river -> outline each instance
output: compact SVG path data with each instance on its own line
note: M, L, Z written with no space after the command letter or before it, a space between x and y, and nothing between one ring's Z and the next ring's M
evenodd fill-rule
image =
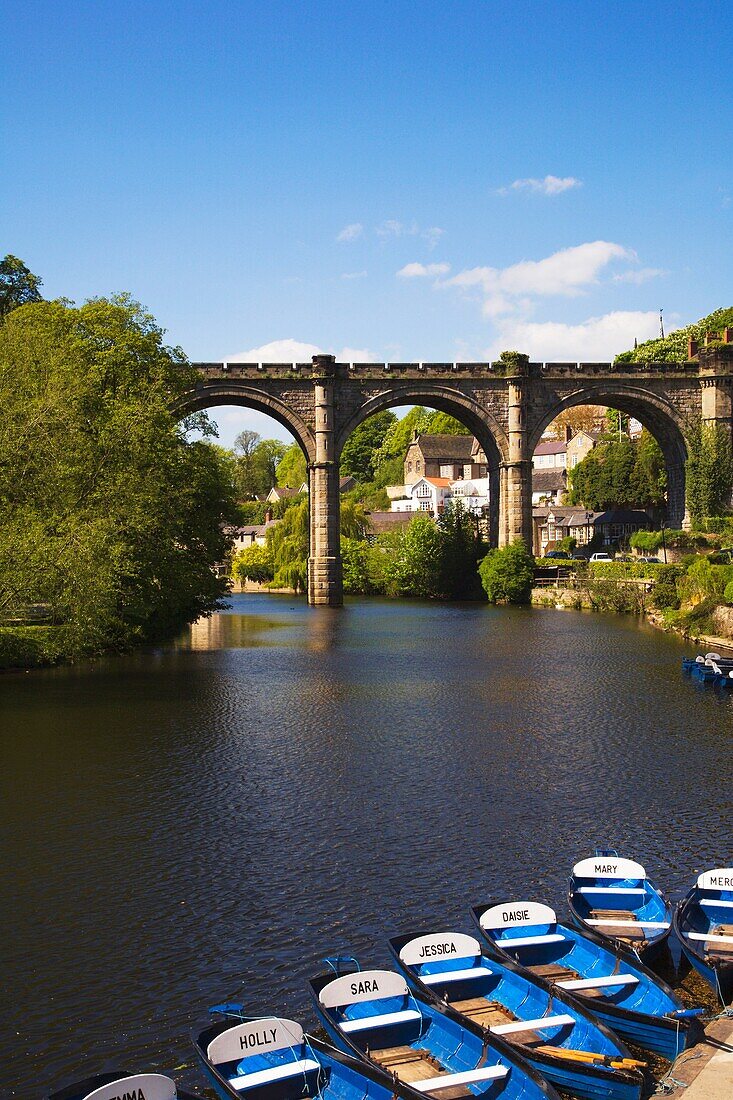
M492 897L545 899L562 911L569 867L597 843L617 845L677 898L701 868L730 863L733 696L696 687L680 673L684 644L631 617L532 609L373 600L350 601L343 610L315 609L287 596L233 596L228 610L194 626L173 645L84 666L4 676L0 681L3 868L0 904L4 1009L0 1016L1 1097L40 1096L44 1088L104 1067L171 1070L183 1085L199 1086L188 1033L216 1001L241 998L252 1012L292 1015L313 1024L304 983L326 953L354 952L364 964L387 963L384 934L427 924L469 930L468 906Z

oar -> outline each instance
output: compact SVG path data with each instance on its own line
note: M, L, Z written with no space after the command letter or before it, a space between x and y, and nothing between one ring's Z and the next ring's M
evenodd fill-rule
M601 1062L611 1068L620 1069L629 1069L647 1066L646 1062L631 1058L625 1058L621 1059L600 1053L544 1045L533 1048L537 1051L578 1061L586 1062Z

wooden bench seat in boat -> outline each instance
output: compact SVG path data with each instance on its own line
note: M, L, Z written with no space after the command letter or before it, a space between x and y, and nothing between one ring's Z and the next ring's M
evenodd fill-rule
M644 927L638 920L637 916L633 911L625 910L591 909L586 922L592 926L598 926L610 932L615 938L638 944L644 942L646 938Z
M344 1020L339 1025L342 1031L347 1032L361 1031L372 1028L392 1026L399 1023L421 1020L421 1015L416 1009L407 1009L399 1011Z
M388 1072L412 1087L424 1091L423 1085L428 1082L432 1082L432 1088L426 1091L432 1091L435 1087L436 1078L456 1076L448 1073L427 1049L416 1049L406 1045L369 1051L370 1057ZM461 1100L472 1095L463 1082L454 1082L439 1091L442 1100Z
M484 998L473 998L468 1000L451 1002L451 1007L465 1015L473 1021L512 1042L527 1045L545 1042L536 1029L549 1027L568 1026L576 1024L571 1015L557 1015L529 1020L521 1020L510 1009L496 1001L488 1001Z
M553 984L569 980L573 981L580 980L580 976L578 972L573 969L557 963L547 963L531 965L527 967L534 974ZM590 988L583 991L584 996L602 997L603 993L599 990Z
M239 1075L229 1079L229 1084L234 1090L241 1092L264 1084L268 1084L278 1080L283 1080L289 1077L299 1076L320 1068L319 1063L310 1057L285 1063L252 1073Z
M420 975L420 980L427 985L431 985L469 980L474 978L490 976L493 972L485 966L478 966L457 970L444 971Z
M733 955L733 924L718 924L711 928L710 938L706 942L706 953L709 955L713 954L728 957ZM721 937L721 942L716 942L717 937Z

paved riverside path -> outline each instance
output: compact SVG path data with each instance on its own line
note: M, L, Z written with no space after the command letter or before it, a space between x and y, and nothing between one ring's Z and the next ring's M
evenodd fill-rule
M705 1028L705 1039L692 1048L684 1051L672 1065L669 1076L682 1084L664 1095L674 1100L715 1100L733 1100L733 1016L715 1020Z

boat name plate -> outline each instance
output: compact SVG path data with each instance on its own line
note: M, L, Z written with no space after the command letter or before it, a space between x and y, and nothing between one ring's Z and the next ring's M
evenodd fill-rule
M485 929L491 929L523 925L548 925L556 923L556 915L553 909L541 903L526 901L512 901L500 905L496 905L484 912L480 919L480 926Z
M733 889L733 868L718 868L709 870L699 875L697 882L697 886L702 889Z
M643 880L647 877L644 866L635 861L618 857L597 856L584 859L575 865L573 869L573 875L578 878L601 878Z
M407 965L416 965L444 958L471 958L481 954L481 948L476 938L460 933L449 932L419 936L411 940L403 946L399 953L400 960Z
M83 1100L176 1100L177 1094L175 1082L168 1077L155 1073L139 1074L120 1078L86 1094Z
M408 989L405 979L394 971L380 970L370 970L344 975L330 982L322 988L319 997L320 1003L327 1008L333 1008L364 1001L371 1001L385 998L407 996Z
M300 1024L295 1021L281 1018L270 1017L245 1022L228 1029L216 1036L208 1046L207 1057L216 1066L253 1054L299 1046L303 1041L303 1030Z

